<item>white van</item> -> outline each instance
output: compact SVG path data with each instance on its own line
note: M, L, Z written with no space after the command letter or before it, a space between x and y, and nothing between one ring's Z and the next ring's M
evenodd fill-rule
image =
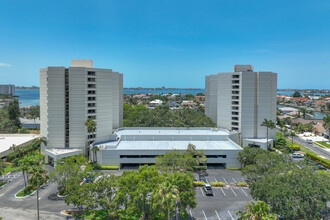
M304 155L299 153L294 153L290 156L293 158L304 158Z

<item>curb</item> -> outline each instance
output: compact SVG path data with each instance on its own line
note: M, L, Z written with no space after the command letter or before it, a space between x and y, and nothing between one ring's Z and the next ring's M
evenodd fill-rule
M28 195L27 195L23 197L18 197L17 195L20 191L24 189L26 187L23 188L17 192L14 196L16 198L20 199L28 197L34 194L37 190L37 189ZM38 188L40 189L43 185L44 187L45 183L43 184Z

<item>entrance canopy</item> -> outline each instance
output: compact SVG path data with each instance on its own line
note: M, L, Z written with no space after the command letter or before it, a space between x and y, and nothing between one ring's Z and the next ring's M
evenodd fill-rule
M53 148L51 149L47 149L45 150L46 158L47 163L48 161L48 156L54 159L54 166L56 166L56 161L66 157L74 156L82 153L82 149L57 149Z

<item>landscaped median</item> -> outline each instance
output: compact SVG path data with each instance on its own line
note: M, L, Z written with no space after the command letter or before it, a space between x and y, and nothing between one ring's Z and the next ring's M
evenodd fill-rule
M214 187L246 187L249 185L245 182L243 182L231 183L227 184L223 182L210 182L209 184ZM194 187L200 187L204 186L205 182L199 181L194 181Z
M30 185L28 186L25 188L24 188L17 193L15 194L15 198L24 198L28 196L33 194L37 189L37 187L34 187Z
M94 164L93 166L93 170L119 170L119 166L103 166L98 164Z
M325 141L317 141L313 143L320 147L325 148L326 148L330 149L330 144L329 144Z
M5 181L0 181L0 188L7 184L9 182Z

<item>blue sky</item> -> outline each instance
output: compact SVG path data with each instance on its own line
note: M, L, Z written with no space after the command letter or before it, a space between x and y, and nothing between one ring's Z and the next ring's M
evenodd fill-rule
M278 88L317 88L330 89L330 0L289 0L224 0L181 0L177 1L167 0L85 0L75 1L71 0L37 1L0 0L0 84L11 83L18 85L39 85L39 69L48 66L69 66L71 59L85 58L94 60L94 67L107 68L124 73L124 87L161 87L204 88L205 75L231 71L234 64L252 64L256 71L272 71L278 73Z

